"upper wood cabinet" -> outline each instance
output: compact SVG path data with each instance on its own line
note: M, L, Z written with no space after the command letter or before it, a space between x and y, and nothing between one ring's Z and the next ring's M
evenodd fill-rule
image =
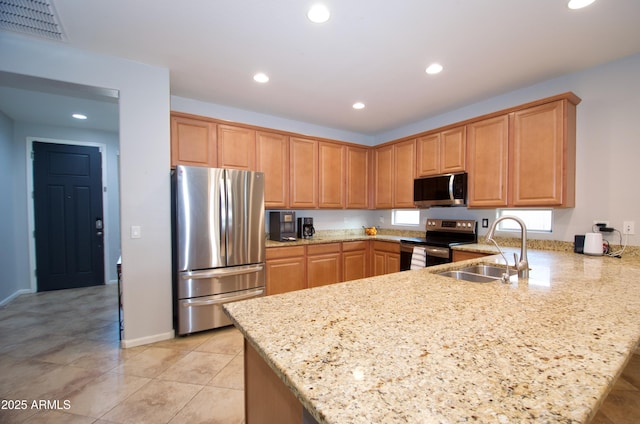
M377 209L389 209L393 207L393 183L394 167L393 154L394 152L393 145L388 145L374 149L374 207Z
M256 134L255 130L235 126L219 124L217 129L218 159L218 167L223 168L229 168L245 170L255 170L256 150Z
M209 121L180 116L175 116L171 115L171 168L180 165L215 167L217 166L216 124Z
M459 172L465 171L466 151L466 127L462 126L445 131L420 137L416 141L417 157L416 162L417 164L416 173L417 177Z
M575 206L575 128L576 106L566 99L514 112L512 116L512 134L510 148L510 205L517 207L553 206L570 207Z
M365 209L369 207L370 156L368 148L363 148L348 146L346 149L346 208L357 209Z
M415 207L414 202L414 195L413 191L415 174L416 152L416 145L415 140L409 140L392 145L394 148L393 196L393 207L400 208L411 208Z
M325 142L319 142L318 147L318 153L319 161L318 165L319 171L319 185L318 206L321 208L330 208L337 209L344 208L345 204L345 197L346 150L346 146L338 144Z
M504 115L468 124L467 129L467 161L468 183L468 207L506 207L508 202L507 193L508 153L509 133L509 115Z
M309 209L317 208L318 204L318 141L311 139L307 139L294 137L290 137L290 207Z
M414 207L413 198L413 182L415 175L416 144L414 139L406 141L387 145L374 149L374 207L378 209L387 209L397 207Z
M289 137L281 134L258 131L256 134L256 157L257 161L256 166L257 170L264 173L265 177L265 208L289 208Z

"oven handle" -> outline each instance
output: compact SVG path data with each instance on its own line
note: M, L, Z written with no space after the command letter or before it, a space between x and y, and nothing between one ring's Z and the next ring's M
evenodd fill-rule
M443 258L448 259L449 257L450 249L445 247L430 246L423 244L405 243L401 243L401 252L412 253L413 251L413 247L416 246L425 249L425 253L429 256Z
M424 247L426 252L427 256L430 256L444 258L449 258L449 248L439 247L425 246L421 246Z

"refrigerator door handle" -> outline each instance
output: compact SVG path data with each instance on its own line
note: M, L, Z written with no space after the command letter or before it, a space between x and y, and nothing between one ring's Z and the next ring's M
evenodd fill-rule
M227 303L241 300L259 296L263 294L264 290L262 288L240 295L232 295L226 296L222 298L217 299L201 300L194 300L182 302L182 306L187 307L208 306Z
M254 273L258 272L263 270L264 267L261 263L256 265L252 265L239 267L215 269L216 270L199 271L195 271L189 272L182 274L182 280L197 279L203 279L218 278L228 276L247 274Z

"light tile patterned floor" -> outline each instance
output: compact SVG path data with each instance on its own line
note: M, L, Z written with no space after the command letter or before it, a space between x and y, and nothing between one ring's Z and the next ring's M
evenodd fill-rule
M242 335L231 327L129 349L119 349L117 314L117 293L115 284L97 287L24 295L0 309L0 400L5 402L25 400L27 409L0 410L0 423L106 423L194 423L244 423ZM635 354L591 424L634 424L640 422L640 354ZM31 409L33 400L60 401L57 409Z
M244 423L242 335L232 327L129 349L119 349L117 314L117 286L111 285L81 289L67 290L21 296L0 309L0 399L4 401L26 401L26 410L0 410L0 423ZM50 402L47 408L31 408L34 401L59 401L58 407Z

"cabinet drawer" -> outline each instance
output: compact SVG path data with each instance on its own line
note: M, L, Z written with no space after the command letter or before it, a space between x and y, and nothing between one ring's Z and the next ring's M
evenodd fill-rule
M304 246L293 246L289 247L266 248L266 260L272 259L285 258L301 256L304 256L305 252L304 251Z
M366 250L368 246L369 241L353 241L351 242L343 242L342 244L342 248L343 252L350 251Z
M326 243L328 244L307 245L307 255L315 255L331 253L339 253L341 249L341 243Z
M373 244L373 249L377 251L381 251L393 253L399 253L400 251L400 247L399 243L393 242L374 241Z

